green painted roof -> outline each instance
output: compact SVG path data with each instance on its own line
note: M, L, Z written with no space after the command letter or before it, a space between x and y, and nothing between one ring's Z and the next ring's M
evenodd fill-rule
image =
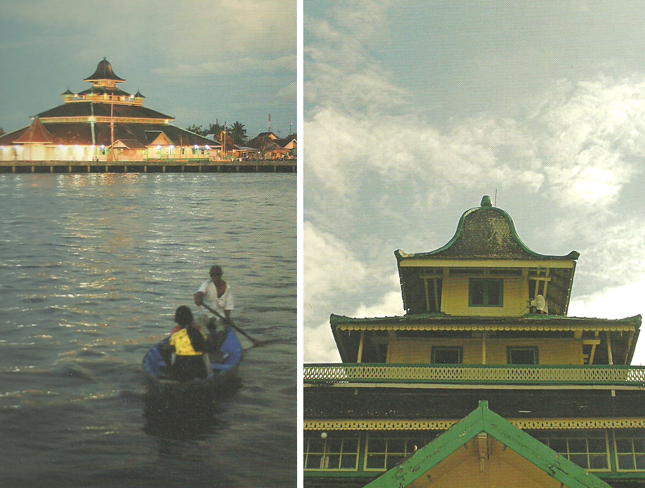
M580 254L575 251L563 256L542 255L531 250L523 243L517 234L514 224L510 216L504 210L492 206L489 197L485 196L482 200L480 207L473 208L465 212L460 219L455 235L446 245L433 251L411 254L396 249L395 255L399 263L406 259L426 259L430 258L441 259L509 259L532 260L577 260Z
M480 433L484 432L527 460L568 488L610 488L608 484L562 456L526 433L511 424L488 408L488 402L481 401L478 408L439 437L419 450L411 457L370 483L364 488L386 488L407 486L422 476Z
M511 325L517 325L530 327L531 324L552 325L553 327L562 326L587 327L591 329L615 326L630 326L637 330L640 329L642 319L641 315L618 319L614 319L537 314L529 314L517 317L479 316L455 316L442 313L433 313L429 314L411 314L399 316L368 318L357 318L333 314L329 317L332 329L340 325L358 325L365 324L382 325L386 324L390 325L423 324L470 325L474 328L481 325L497 325L504 327Z

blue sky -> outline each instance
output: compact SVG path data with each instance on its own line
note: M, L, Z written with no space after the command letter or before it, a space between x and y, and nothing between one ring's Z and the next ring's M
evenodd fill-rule
M90 86L82 81L94 72L99 61L106 57L117 75L127 81L119 86L130 94L140 90L145 97L144 106L175 117L175 124L184 128L193 124L207 126L217 120L221 123L243 122L250 137L268 129L268 114L271 114L271 129L283 137L296 130L296 59L297 55L296 0L140 0L135 2L120 0L105 2L94 0L3 0L0 4L0 124L7 133L29 124L29 117L64 103L61 95L68 87L73 91L81 91Z
M453 236L460 216L488 195L513 218L520 238L537 253L563 255L573 250L580 251L569 315L616 318L645 313L645 197L645 57L645 12L640 1L490 2L456 0L449 2L359 0L351 2L322 0L304 3L304 199L304 360L310 362L339 360L327 321L331 313L359 317L403 314L394 251L423 252L441 248ZM645 364L645 341L641 340L634 363Z

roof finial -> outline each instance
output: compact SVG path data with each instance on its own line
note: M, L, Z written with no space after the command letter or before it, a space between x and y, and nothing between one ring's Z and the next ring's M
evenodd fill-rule
M483 207L492 207L490 196L486 195L482 198L480 206Z

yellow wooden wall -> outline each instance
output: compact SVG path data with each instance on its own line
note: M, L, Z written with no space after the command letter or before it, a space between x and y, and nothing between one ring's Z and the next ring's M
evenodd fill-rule
M475 438L437 465L422 475L414 482L410 484L408 488L459 488L463 487L474 488L562 488L561 484L535 465L494 439L489 439L489 450L481 460L476 438Z
M513 277L507 276L503 277L503 307L469 307L468 303L469 293L469 277L449 275L444 277L442 285L441 311L451 315L500 316L518 316L528 313L528 280L519 276Z
M486 364L493 365L507 364L506 347L511 346L538 346L539 364L548 365L583 365L582 340L561 338L557 339L504 339L486 338L485 344L486 354ZM463 364L477 365L483 363L483 338L472 339L393 339L389 341L387 363L412 363L423 364L431 362L432 346L463 346Z

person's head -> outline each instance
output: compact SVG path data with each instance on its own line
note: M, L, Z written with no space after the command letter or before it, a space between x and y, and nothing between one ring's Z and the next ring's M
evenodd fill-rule
M212 280L216 283L218 283L221 279L223 273L222 268L218 265L212 265L210 269L209 274Z
M176 309L175 318L175 322L183 328L189 326L193 324L193 316L191 311L189 307L185 306L180 306Z

